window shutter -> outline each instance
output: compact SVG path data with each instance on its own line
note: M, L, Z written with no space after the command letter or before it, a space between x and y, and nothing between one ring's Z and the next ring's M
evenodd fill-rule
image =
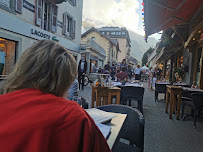
M76 25L76 21L72 19L72 25L71 38L74 39L75 39L75 33Z
M42 23L42 0L36 0L36 4L37 2L36 7L37 5L36 10L36 24L41 27Z
M23 0L16 0L16 3L15 8L16 12L22 13L23 4Z
M63 34L66 35L67 21L67 14L65 12L63 15Z
M58 7L57 6L52 4L52 18L51 31L55 33L57 30L57 21Z

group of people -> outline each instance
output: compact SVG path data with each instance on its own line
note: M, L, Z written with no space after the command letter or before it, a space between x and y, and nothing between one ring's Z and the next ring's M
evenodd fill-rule
M114 80L117 78L117 81L123 81L125 79L129 79L131 80L134 74L135 78L135 80L139 80L141 79L141 75L142 69L141 71L140 65L137 65L137 67L133 72L133 69L131 65L127 65L126 63L126 59L123 59L122 63L121 64L116 66L113 62L111 66L109 61L107 64L103 67L105 68L101 68L101 66L100 65L98 69L97 67L97 63L93 64L92 69L92 73L105 74L111 74L109 75L113 78L111 79Z

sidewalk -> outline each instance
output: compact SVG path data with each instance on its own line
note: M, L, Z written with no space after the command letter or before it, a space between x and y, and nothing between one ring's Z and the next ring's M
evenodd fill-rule
M185 118L187 119L183 121L177 120L175 119L175 115L173 115L173 119L169 119L169 115L165 113L165 101L163 100L160 101L155 103L154 98L154 91L149 91L147 88L147 83L143 83L145 88L144 103L145 128L145 152L202 152L203 150L203 121L198 119L197 123L197 127L195 130L193 127L193 123L192 118ZM89 108L91 104L91 86L87 86L84 90L80 91L79 94L80 95L87 98L89 102ZM158 97L163 99L163 96Z

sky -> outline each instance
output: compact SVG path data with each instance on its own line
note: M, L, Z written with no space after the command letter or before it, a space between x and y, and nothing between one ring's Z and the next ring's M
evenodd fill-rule
M90 19L100 24L103 24L107 26L112 26L127 27L128 30L131 30L139 34L144 36L145 33L143 28L142 11L143 6L142 5L142 0L83 0L83 19L86 18ZM161 36L160 34L155 34L149 37L155 37L158 40Z

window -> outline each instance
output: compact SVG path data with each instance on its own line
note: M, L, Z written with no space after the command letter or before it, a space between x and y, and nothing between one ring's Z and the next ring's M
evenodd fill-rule
M70 4L75 5L76 5L76 0L68 0Z
M42 0L37 0L36 18L36 25L40 26L43 29L47 31L51 31L55 33L57 30L57 21L58 7L54 4L50 3L50 2Z
M63 34L68 38L70 38L75 39L75 35L76 21L71 17L69 17L71 16L67 14L69 13L64 13L63 16Z
M107 32L107 35L109 35L109 32Z
M103 32L101 33L105 35L105 32Z
M0 0L0 4L6 7L10 8L10 0Z
M111 32L111 35L115 35L115 32Z
M96 39L97 38L93 37L90 39L95 41Z
M14 0L16 1L15 8L16 12L21 13L22 13L23 5L23 0Z
M15 0L0 0L0 8L9 12L15 14L15 7L16 9L15 4ZM21 1L22 3L22 0Z
M125 32L122 32L122 35L126 35Z

